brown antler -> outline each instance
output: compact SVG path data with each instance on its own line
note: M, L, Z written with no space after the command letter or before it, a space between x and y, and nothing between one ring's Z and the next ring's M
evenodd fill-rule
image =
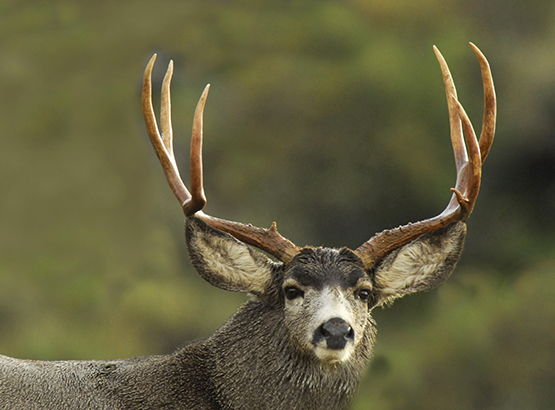
M446 90L450 122L451 137L454 153L457 172L456 187L452 188L453 194L449 203L443 212L435 217L382 232L375 235L368 241L358 248L355 252L363 261L366 267L370 268L393 250L415 239L425 233L433 231L456 221L463 221L468 218L472 211L480 188L481 172L481 167L488 154L494 138L496 115L496 106L494 86L489 65L485 57L475 45L470 43L480 63L484 92L484 113L481 136L478 143L471 123L462 106L458 101L455 86L446 62L438 49L434 45L434 50L440 65Z
M487 60L476 46L470 43L480 62L485 97L483 125L479 143L468 117L457 99L456 89L447 65L439 50L433 46L441 68L447 96L451 135L457 172L456 188L452 188L453 196L444 211L436 217L381 232L359 247L355 252L369 268L393 250L428 232L434 231L455 221L464 221L472 212L480 187L481 167L489 152L495 132L496 108L495 93L490 69ZM148 133L172 190L182 206L186 216L197 216L213 227L229 233L238 239L265 251L285 262L289 262L301 249L279 234L274 222L270 229L265 229L212 217L201 212L206 202L203 188L202 157L202 125L203 111L208 92L209 86L206 87L195 110L191 146L191 193L187 190L180 177L173 151L170 104L170 84L174 64L170 62L162 87L162 97L161 118L162 136L160 136L152 105L151 88L151 75L156 56L155 54L148 64L144 74L142 104L145 121Z
M173 139L171 121L170 83L173 72L173 62L170 61L162 86L161 111L160 115L162 135L159 132L152 104L151 79L152 70L156 59L156 53L151 59L146 67L143 81L142 100L143 113L148 134L162 166L170 187L179 201L186 216L196 216L215 228L227 232L239 240L254 246L269 253L285 263L289 261L298 253L299 248L278 233L274 222L269 230L213 217L205 214L201 211L206 203L203 185L202 156L203 111L209 89L207 85L197 105L194 116L190 155L191 177L191 193L185 186L180 176L173 150Z

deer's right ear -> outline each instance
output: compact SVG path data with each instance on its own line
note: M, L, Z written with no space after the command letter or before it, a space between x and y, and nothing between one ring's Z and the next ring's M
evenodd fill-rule
M189 217L186 221L185 228L187 245L191 260L200 275L212 285L225 290L237 292L251 292L255 294L263 294L270 284L277 264L261 253L256 251L228 234L212 227L196 217Z

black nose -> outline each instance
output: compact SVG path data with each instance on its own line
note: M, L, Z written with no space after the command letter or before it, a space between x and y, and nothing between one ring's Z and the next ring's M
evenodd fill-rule
M345 348L347 341L354 339L354 330L348 325L346 321L340 318L332 318L320 326L316 331L314 339L315 344L322 339L326 340L327 348L335 350L339 350Z

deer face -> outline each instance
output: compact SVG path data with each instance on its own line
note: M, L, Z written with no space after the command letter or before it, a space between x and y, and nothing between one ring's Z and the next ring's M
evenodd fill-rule
M373 304L373 282L364 270L362 262L353 252L345 248L341 250L314 248L304 248L285 269L282 287L285 321L292 339L302 350L313 353L319 360L332 363L345 361L349 359L357 346L364 340L364 335L369 325L369 312Z
M373 307L407 294L429 290L443 282L452 271L461 253L466 231L465 224L460 222L421 236L412 242L395 249L371 269L367 269L361 259L350 249L303 248L288 263L277 263L228 234L214 228L197 218L187 218L186 229L187 243L192 261L200 275L212 285L231 291L249 292L272 307L287 328L291 345L299 351L324 363L335 365L347 362L352 358L359 347L370 348L373 331L373 321L369 313Z

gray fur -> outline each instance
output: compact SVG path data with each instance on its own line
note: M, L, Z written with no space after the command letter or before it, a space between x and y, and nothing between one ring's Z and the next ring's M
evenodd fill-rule
M214 229L195 218L188 218L186 226L187 242L192 261L202 277L215 286L228 290L250 292L253 296L218 330L208 338L191 344L170 355L142 357L115 361L29 361L0 356L0 409L21 410L46 409L66 410L81 409L214 409L319 409L346 409L355 393L357 383L370 358L376 330L370 313L373 307L405 294L431 289L447 278L459 257L465 234L464 223L456 223L420 238L391 253L375 268L365 272L361 260L349 249L305 248L288 264L275 263L228 235ZM333 314L325 304L331 299L350 320L354 335L349 352L326 352L325 344L319 347L326 354L318 354L309 339L316 326L314 317L326 318ZM303 293L303 297L289 300L283 295L285 286L297 286ZM356 298L359 289L370 289L372 294L367 303Z

